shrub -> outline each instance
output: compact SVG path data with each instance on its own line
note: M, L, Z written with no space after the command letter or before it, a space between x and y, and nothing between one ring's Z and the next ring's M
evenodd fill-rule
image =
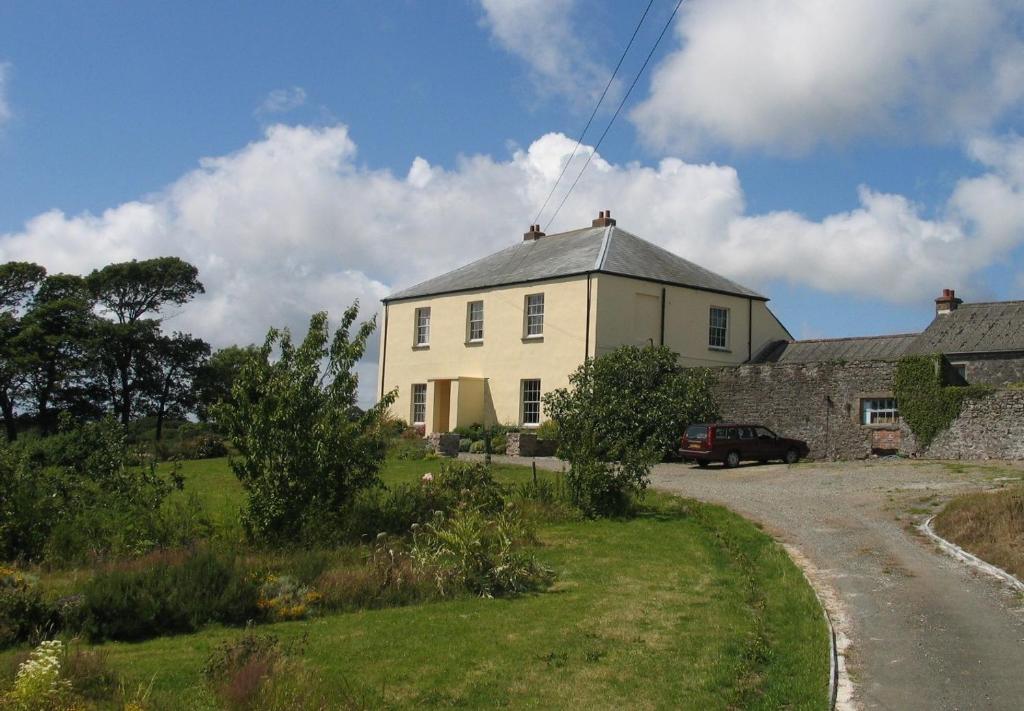
M424 459L427 453L426 441L418 435L414 438L401 437L392 440L389 449L389 455L396 459L403 460L415 461Z
M73 427L69 419L62 417L60 433L43 439L23 437L10 447L0 447L0 558L37 560L50 556L57 562L81 559L88 555L133 553L147 550L160 543L157 520L162 503L182 482L176 471L161 474L152 462L139 466L134 465L121 426L111 419Z
M231 400L215 407L214 414L218 426L227 433L242 456L231 464L248 497L242 521L251 539L262 541L296 541L312 519L326 511L343 511L358 491L376 484L388 441L386 414L397 393L386 393L375 406L363 411L356 407L358 378L354 370L376 325L373 319L360 325L354 335L349 334L358 315L358 303L345 311L340 326L331 340L325 311L311 317L309 331L301 344L295 345L288 330L271 329L263 346L254 357L248 358L235 379Z
M39 709L60 709L72 707L72 688L70 682L63 677L61 664L64 654L64 646L62 642L55 640L40 643L25 662L20 665L13 687L4 697L5 707L19 710L32 711Z
M321 597L320 602L324 609L338 611L406 605L438 596L432 571L419 568L400 540L390 539L382 534L371 546L365 564L338 567L325 572L314 586Z
M459 444L459 452L469 452L473 441L469 438L461 438Z
M495 436L491 440L491 452L497 454L504 454L506 450L507 444L506 436L504 434Z
M485 444L482 440L472 441L469 451L472 453L485 453Z
M570 377L570 387L553 390L543 396L545 410L557 424L559 436L559 454L571 462L567 482L574 503L589 516L618 515L627 510L629 498L642 493L647 487L649 467L675 448L676 440L689 422L713 420L717 410L711 389L713 379L708 369L682 368L676 354L666 347L645 347L623 346L599 358L586 360Z
M292 577L285 575L269 575L260 587L257 605L265 617L275 621L302 619L315 609L321 598L320 594L301 584Z
M541 479L523 482L515 489L513 496L516 505L529 520L551 522L569 520L578 517L580 512L572 505L570 496L567 490L564 477L559 477L555 480Z
M459 507L449 518L438 512L434 521L414 533L412 556L420 567L433 571L439 593L446 596L466 591L485 597L516 594L548 585L553 579L553 572L538 563L533 556L522 550L523 544L532 541L532 533L518 512L512 509L503 511L490 520L475 508Z
M162 635L192 632L207 623L240 624L258 617L261 611L258 605L260 578L234 557L204 549L192 551L163 553L100 571L82 587L80 606L73 624L93 643L107 639L131 641Z
M559 441L559 427L557 421L553 419L547 419L537 427L536 432L538 439L549 441Z
M322 680L313 674L302 658L304 654L305 638L296 643L284 645L274 636L247 633L233 642L224 642L211 654L204 668L204 677L222 707L232 711L301 711L310 710L363 708L363 704L349 693L347 687L336 689L330 700L324 692Z
M0 648L41 637L55 625L55 614L53 608L45 601L35 578L10 568L0 567Z
M483 463L475 462L446 461L441 464L439 476L433 484L443 492L442 499L448 504L442 508L447 511L457 505L471 506L487 513L498 512L504 505L502 489L493 478L490 468Z

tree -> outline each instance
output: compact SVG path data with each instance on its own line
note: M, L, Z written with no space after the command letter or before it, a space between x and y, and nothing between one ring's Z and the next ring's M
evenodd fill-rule
M350 333L358 314L358 302L345 311L341 324L331 340L325 311L312 316L307 336L296 348L288 330L271 329L258 354L243 365L232 389L232 400L214 407L214 419L243 455L231 464L248 495L243 520L250 538L263 541L297 540L312 523L343 510L355 493L376 483L386 448L385 414L397 394L389 392L378 404L362 412L356 406L358 378L354 370L375 327L375 319L360 324L353 338Z
M162 437L163 422L169 413L183 418L196 404L194 380L210 353L209 343L188 334L176 333L171 336L158 336L150 360L149 385L146 389L149 395L150 408L156 419L155 439L159 441Z
M589 359L570 376L570 387L557 389L544 396L545 413L557 422L560 434L559 453L571 462L567 480L575 503L589 515L620 514L628 504L630 495L640 494L646 488L650 466L676 447L679 436L690 422L714 420L717 408L711 389L714 380L707 369L681 367L677 355L666 347L645 347L623 346L596 359Z
M66 393L75 381L83 378L88 356L88 344L95 322L89 290L81 277L71 275L59 274L45 277L22 318L18 332L11 342L16 366L24 378L27 395L34 407L41 432L45 435L53 432L56 422L55 402L66 400Z
M112 400L122 423L127 426L139 395L138 389L143 383L145 366L158 341L159 321L145 316L158 314L169 305L182 305L205 291L198 279L198 271L194 266L176 257L163 257L153 259L112 264L91 273L86 279L99 307L114 318L104 329L104 354Z
M0 265L0 410L3 416L7 440L14 441L18 435L15 412L16 393L20 380L20 370L15 340L21 328L21 311L31 298L46 275L45 268L36 264L21 262L11 262Z
M234 383L244 364L251 358L259 355L260 349L253 345L245 346L230 346L215 351L196 374L194 383L195 395L195 410L199 419L205 422L210 419L213 406L221 402L231 402L231 394Z

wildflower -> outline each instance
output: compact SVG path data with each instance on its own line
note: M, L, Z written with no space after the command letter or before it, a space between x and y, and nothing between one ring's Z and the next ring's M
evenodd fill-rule
M432 472L428 472L423 475L421 479L422 483L427 484L432 483L434 478Z

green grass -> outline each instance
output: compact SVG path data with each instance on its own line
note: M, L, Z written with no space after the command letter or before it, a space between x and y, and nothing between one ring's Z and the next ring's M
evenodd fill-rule
M466 598L407 607L340 614L259 627L287 641L306 637L306 660L338 698L355 694L371 707L396 708L781 708L826 708L828 660L827 631L815 595L783 550L752 524L722 508L651 493L642 514L630 520L575 521L541 526L539 557L559 573L552 590L508 600ZM209 628L197 634L159 639L137 644L114 643L103 645L112 666L124 674L130 686L152 683L152 700L157 708L210 708L210 700L199 673L210 651L220 642L243 634L239 629ZM224 460L185 463L186 490L194 490L213 508L223 514L239 509L241 493ZM438 461L389 461L382 477L389 483L408 482L440 467ZM526 467L496 466L496 477L507 484L530 477Z

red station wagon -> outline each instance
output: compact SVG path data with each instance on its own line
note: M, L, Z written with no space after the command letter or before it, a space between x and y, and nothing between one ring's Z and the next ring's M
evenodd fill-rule
M681 440L680 457L685 461L692 461L705 468L710 462L721 462L727 467L737 467L741 461L750 460L764 463L770 460L781 460L789 464L795 463L810 451L805 441L780 437L767 428L759 425L726 423L690 424Z

